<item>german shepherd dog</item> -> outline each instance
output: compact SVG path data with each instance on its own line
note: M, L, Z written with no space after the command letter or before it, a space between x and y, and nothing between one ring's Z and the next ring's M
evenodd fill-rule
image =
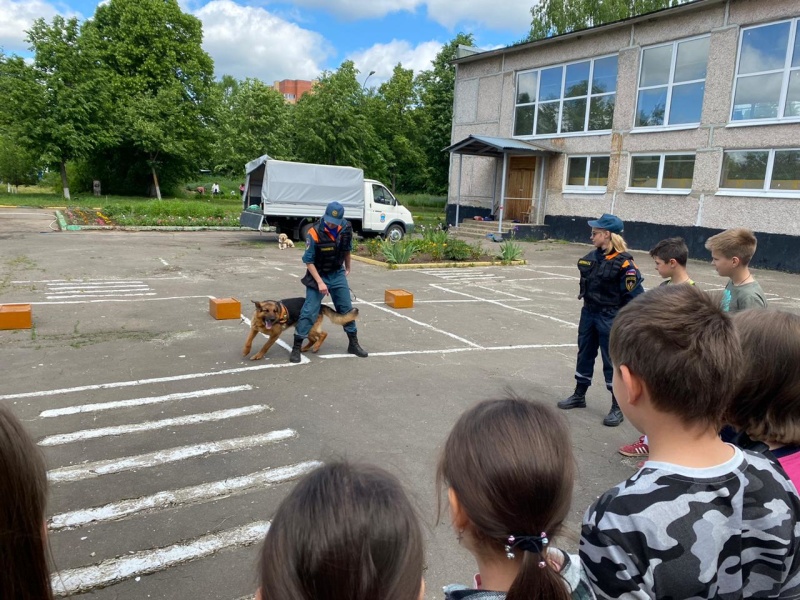
M259 332L269 337L259 352L252 356L251 360L261 360L284 330L295 326L299 318L305 299L301 297L280 300L254 301L255 309L251 323L251 327L242 352L243 357L247 357L251 351L253 341ZM322 304L317 318L308 335L308 342L300 349L303 353L310 349L316 354L328 334L322 330L323 317L327 316L335 325L344 325L353 321L358 317L358 309L354 308L346 314L340 314L329 306Z

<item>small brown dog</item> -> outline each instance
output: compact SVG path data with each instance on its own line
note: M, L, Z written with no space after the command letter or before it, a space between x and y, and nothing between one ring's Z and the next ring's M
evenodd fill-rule
M251 360L261 360L284 330L295 326L299 318L305 299L299 297L275 301L271 300L258 302L254 300L255 310L251 323L251 327L243 349L242 355L246 357L250 354L253 341L259 332L269 337L267 341L258 353L252 356ZM310 349L316 354L327 335L322 329L323 318L327 316L335 325L344 325L353 321L358 317L358 309L354 308L346 314L340 314L328 305L321 305L317 318L308 335L308 342L300 349L304 352Z
M295 247L293 242L285 233L281 233L278 237L278 241L279 249L282 250Z

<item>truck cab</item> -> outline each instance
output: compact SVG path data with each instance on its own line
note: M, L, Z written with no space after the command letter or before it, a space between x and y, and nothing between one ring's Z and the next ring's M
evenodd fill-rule
M365 200L364 221L361 225L361 230L365 232L382 232L383 237L395 241L403 238L406 233L410 233L413 228L413 218L409 210L403 206L381 182L369 179L364 179L364 194Z

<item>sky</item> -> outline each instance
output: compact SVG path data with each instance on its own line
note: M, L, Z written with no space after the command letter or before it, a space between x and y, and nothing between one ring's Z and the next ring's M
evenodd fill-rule
M240 79L251 77L270 83L285 79L314 79L324 70L335 70L344 60L353 60L364 84L371 88L388 79L397 62L417 72L427 69L441 46L460 32L473 33L477 47L491 49L517 42L527 34L530 24L530 7L536 0L178 0L184 11L193 14L202 21L204 34L203 48L213 57L217 79L226 73ZM35 18L42 17L49 21L55 15L85 19L94 15L99 0L0 0L0 48L7 54L31 55L24 40L26 31Z

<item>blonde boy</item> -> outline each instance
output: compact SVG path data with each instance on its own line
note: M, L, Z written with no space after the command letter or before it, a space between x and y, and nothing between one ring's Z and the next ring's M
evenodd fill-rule
M613 388L625 417L650 439L650 460L634 476L602 495L586 513L583 523L580 550L581 559L598 598L793 598L800 595L800 523L800 500L792 483L765 457L722 442L717 434L727 403L735 392L743 362L739 338L731 320L708 295L691 285L668 285L653 290L631 301L616 317L611 333L610 352L614 367Z
M767 303L762 288L755 280L748 266L756 250L757 241L752 231L744 228L733 228L711 237L706 242L705 247L711 252L713 265L719 275L730 278L724 290L720 304L723 311L728 312L733 312L750 308L766 307Z

